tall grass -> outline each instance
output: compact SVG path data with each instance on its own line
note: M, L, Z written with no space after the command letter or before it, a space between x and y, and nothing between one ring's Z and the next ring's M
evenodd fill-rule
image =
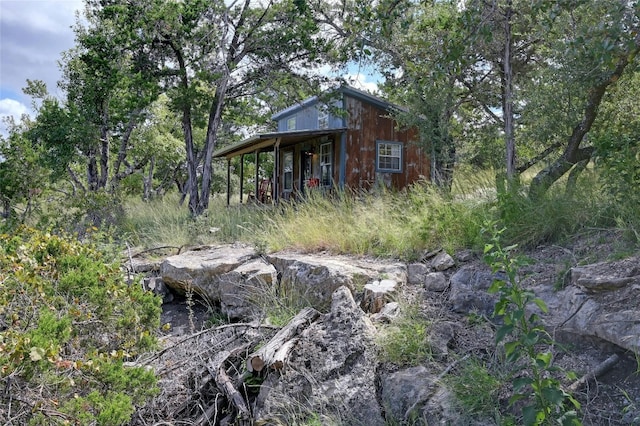
M149 202L131 199L126 205L126 219L124 229L129 242L147 247L166 245L178 246L240 241L250 243L265 251L288 249L310 252L323 251L398 258L408 260L419 258L425 250L444 249L450 252L463 248L481 248L483 243L480 231L483 223L493 219L506 229L505 242L529 246L559 241L589 229L620 226L636 229L612 213L618 211L614 201L603 192L594 171L586 171L569 194L563 182L559 182L543 197L534 201L527 197L525 185L497 191L495 176L491 171L459 173L450 192L446 193L427 183L419 183L401 192L379 191L375 193L357 194L337 191L330 195L312 192L302 201L281 203L275 206L237 205L226 207L226 197L213 197L208 213L196 218L191 217L186 206L179 206L175 195Z
M136 198L129 199L125 207L126 217L123 229L126 238L133 244L148 247L165 245L178 246L235 242L252 242L256 240L255 234L268 214L264 209L244 205L226 206L226 198L220 197L215 197L211 199L209 210L201 216L194 217L190 214L186 204L181 206L177 195L172 194L159 199L146 202Z

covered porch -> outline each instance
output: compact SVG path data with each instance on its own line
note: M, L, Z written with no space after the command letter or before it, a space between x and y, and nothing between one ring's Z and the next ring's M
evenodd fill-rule
M257 134L242 141L214 152L213 158L227 158L227 206L231 201L231 174L232 168L231 159L240 156L239 168L240 182L239 193L240 203L255 201L261 203L275 203L282 199L286 200L301 196L311 188L331 188L334 184L334 175L336 168L336 150L343 145L346 128L337 129L306 130ZM255 187L251 189L254 197L245 197L245 156L253 153L255 169L253 178ZM269 176L260 176L260 165L265 162L263 155L269 155L273 160L273 173Z

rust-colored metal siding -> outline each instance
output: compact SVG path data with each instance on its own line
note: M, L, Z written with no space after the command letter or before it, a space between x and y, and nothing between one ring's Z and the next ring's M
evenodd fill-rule
M402 189L420 179L428 179L430 175L428 155L417 144L417 133L415 129L405 130L399 130L395 121L390 117L388 112L376 106L351 97L346 97L345 104L348 113L347 120L345 169L345 184L348 188L369 190L376 185L383 185L397 189ZM376 140L381 140L393 142L401 142L403 146L402 159L402 169L400 173L382 173L376 172ZM335 180L338 181L339 162L337 160L336 175Z

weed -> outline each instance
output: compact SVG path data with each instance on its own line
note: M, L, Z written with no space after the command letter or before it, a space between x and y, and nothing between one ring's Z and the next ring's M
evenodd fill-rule
M499 403L498 392L502 386L502 380L492 374L482 361L474 358L470 358L460 366L458 373L450 376L447 382L454 394L459 405L467 412L474 415L489 416L495 413L499 407Z
M379 335L378 342L381 352L381 357L383 361L393 363L399 365L410 365L415 366L432 357L432 352L427 333L429 324L427 320L420 314L417 306L413 305L407 305L402 310L401 316L391 324L384 327Z
M520 269L526 262L522 257L514 255L515 246L502 247L500 238L505 229L498 230L493 222L485 228L490 235L490 242L484 246L485 260L491 267L494 273L501 271L505 274L506 280L495 279L489 291L501 295L494 311L494 316L502 319L503 325L496 331L496 344L503 344L506 360L513 367L512 378L513 394L509 401L511 405L524 404L522 410L523 424L528 425L544 425L558 422L563 425L580 425L576 410L581 406L574 397L563 390L559 381L552 376L560 369L553 365L553 355L551 351L554 341L541 325L537 314L527 312L527 306L533 303L544 312L548 311L545 303L531 292L521 286L518 275Z

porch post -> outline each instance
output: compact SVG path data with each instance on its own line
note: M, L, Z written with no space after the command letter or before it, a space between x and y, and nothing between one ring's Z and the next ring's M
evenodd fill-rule
M230 191L230 187L231 171L230 173L231 165L231 160L229 159L227 159L227 206L230 206L230 198L231 196Z
M244 155L246 154L241 154L240 159L240 183L239 188L240 186L240 204L244 203L243 202L243 198L244 170Z
M274 165L272 186L273 194L272 196L274 204L278 202L279 196L279 188L280 166L279 155L281 138L277 138L274 147Z
M256 150L255 153L255 192L256 200L259 201L259 194L260 185L259 178L259 150Z

